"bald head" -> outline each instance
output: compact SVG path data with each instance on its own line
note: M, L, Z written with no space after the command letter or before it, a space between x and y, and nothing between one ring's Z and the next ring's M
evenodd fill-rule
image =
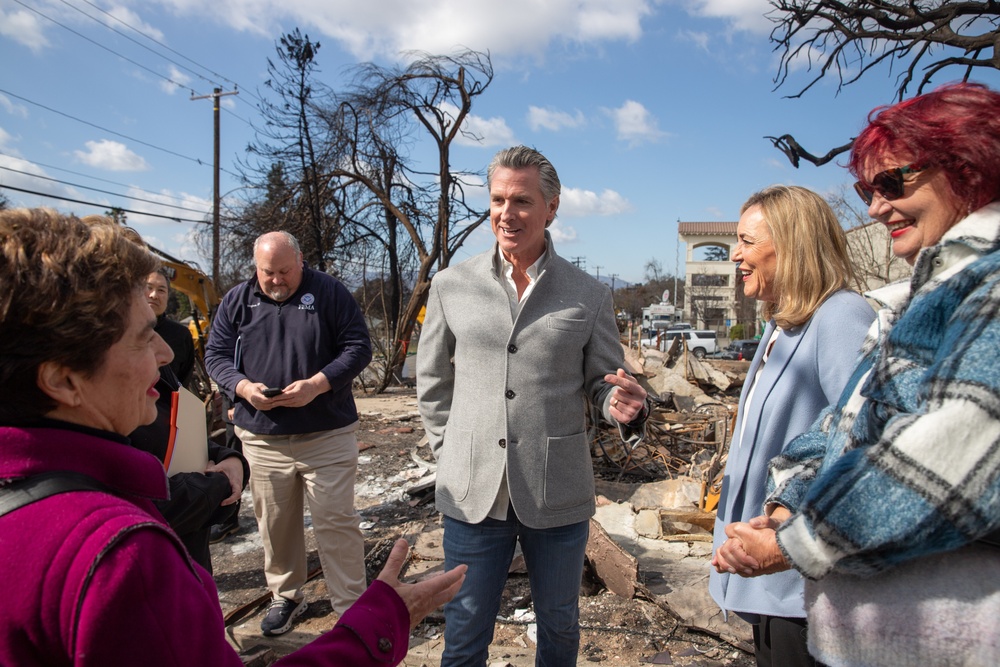
M254 257L258 282L262 291L274 301L283 302L295 293L302 281L302 258L297 240L290 233L278 231L263 234L254 241Z

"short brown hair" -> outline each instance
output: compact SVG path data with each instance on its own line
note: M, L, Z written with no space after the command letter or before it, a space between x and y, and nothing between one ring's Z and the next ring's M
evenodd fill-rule
M30 423L57 407L54 401L37 386L37 372L43 362L54 361L89 375L100 367L109 348L124 336L134 292L142 286L146 277L160 265L154 256L128 239L113 219L89 216L86 223L73 216L60 214L50 209L13 209L0 212L0 424Z
M828 203L816 193L803 187L775 185L753 194L742 206L740 214L755 206L759 206L774 245L777 262L774 286L778 301L765 304L764 313L767 319L774 319L779 326L786 329L804 324L827 298L835 292L848 286L853 281L853 269L848 255L846 235Z

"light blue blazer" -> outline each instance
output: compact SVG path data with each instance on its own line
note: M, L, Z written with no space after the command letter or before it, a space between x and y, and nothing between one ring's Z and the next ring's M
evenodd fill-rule
M714 533L713 552L726 541L725 526L732 522L748 520L763 513L769 460L780 454L792 439L809 429L822 410L838 399L858 360L858 353L875 313L862 296L852 291L841 290L828 298L805 324L779 333L768 360L764 365L750 404L746 405L746 397L763 357L767 342L776 326L773 320L766 326L742 389L737 420L725 470ZM717 573L712 568L709 586L711 595L723 610L736 612L749 623L759 622L759 615L805 618L802 576L794 570L753 578Z

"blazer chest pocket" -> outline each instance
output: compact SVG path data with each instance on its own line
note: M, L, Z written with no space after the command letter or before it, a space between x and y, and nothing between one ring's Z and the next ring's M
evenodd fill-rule
M546 317L546 324L547 328L563 331L572 332L582 332L586 330L588 326L588 320L581 318L569 318L553 316Z

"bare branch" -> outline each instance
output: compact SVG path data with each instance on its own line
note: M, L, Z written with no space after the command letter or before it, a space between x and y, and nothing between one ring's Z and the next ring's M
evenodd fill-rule
M790 98L800 97L822 79L835 74L838 80L837 91L857 81L874 68L887 64L891 70L897 62L903 68L897 78L896 98L903 99L915 81L918 94L932 84L935 77L946 70L960 68L964 81L979 69L1000 69L1000 1L990 0L769 0L773 9L766 15L775 25L769 38L781 55L774 82L776 89L788 84L791 73L804 65L811 76ZM777 138L767 137L797 168L800 157L820 166L850 146L834 149L818 162L788 135Z
M830 161L835 157L850 150L853 143L853 139L848 143L836 148L832 149L822 156L816 156L805 150L791 135L786 134L776 138L769 136L764 137L772 142L774 146L784 153L794 167L798 168L800 158L808 161L817 166L823 165Z

